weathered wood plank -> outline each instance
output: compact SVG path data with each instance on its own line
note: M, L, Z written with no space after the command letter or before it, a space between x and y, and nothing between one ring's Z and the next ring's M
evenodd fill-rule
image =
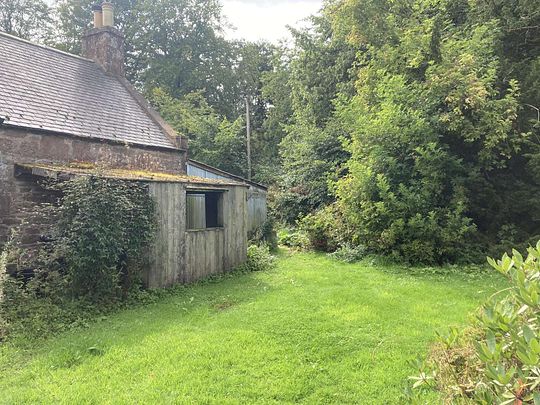
M173 183L151 183L149 188L157 203L157 213L158 229L154 246L151 252L150 260L151 264L146 280L149 287L161 287L171 285L178 282L189 283L216 274L226 272L244 262L246 257L248 217L247 206L247 189L243 187L231 187L223 193L222 202L223 228L196 230L187 230L187 221L186 212L189 202L186 198L186 189L184 185Z

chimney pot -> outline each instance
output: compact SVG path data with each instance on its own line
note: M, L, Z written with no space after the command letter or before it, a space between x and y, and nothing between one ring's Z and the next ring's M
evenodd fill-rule
M114 8L112 3L110 2L103 2L101 6L103 17L103 26L106 27L113 27L114 25Z
M113 7L111 2L105 2L100 5L93 6L94 16L94 28L87 30L82 39L82 54L83 56L96 62L106 73L116 76L124 76L124 36L120 31L112 26L114 24L113 11Z
M101 5L94 5L92 8L93 13L94 17L94 28L101 28L103 25L103 16L102 9Z

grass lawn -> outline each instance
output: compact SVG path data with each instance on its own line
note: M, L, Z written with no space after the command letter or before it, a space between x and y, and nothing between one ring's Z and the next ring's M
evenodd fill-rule
M337 403L398 404L407 376L414 372L406 365L408 360L425 353L437 329L449 325L464 325L471 311L502 283L496 275L475 277L461 275L439 276L422 274L410 275L404 269L375 267L359 264L342 264L316 254L282 255L277 269L265 273L237 274L220 280L184 288L154 304L114 314L84 330L75 331L44 341L29 351L7 346L0 348L0 403L216 403Z

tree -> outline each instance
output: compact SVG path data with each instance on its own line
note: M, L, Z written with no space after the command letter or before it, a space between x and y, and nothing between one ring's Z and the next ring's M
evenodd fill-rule
M328 183L347 159L347 154L341 144L340 137L347 136L340 123L334 116L334 102L340 93L346 93L351 90L354 74L353 66L356 52L356 47L335 36L331 23L326 14L312 19L312 27L301 31L294 31L296 47L293 54L288 75L281 74L289 80L287 85L291 90L291 99L292 113L280 146L283 167L279 191L276 200L276 210L284 221L291 222L334 200Z
M269 101L265 99L263 92L263 76L273 70L275 47L268 43L263 42L253 43L241 41L236 43L237 49L237 60L235 70L235 81L238 85L238 99L243 101L244 105L240 106L238 113L245 108L250 120L250 149L255 177L260 181L269 181L269 165L275 165L278 156L265 133L264 123L267 119L270 107Z
M0 0L0 30L12 35L31 40L41 39L46 35L50 28L51 18L50 8L46 2L41 0Z
M192 158L240 176L246 176L246 155L244 131L244 123L242 119L238 119L232 122L221 116L210 106L201 93L192 93L178 99L172 97L162 89L156 88L152 92L150 100L160 113L173 127L178 133L189 138L189 154Z
M524 10L514 4L512 19L503 12L494 16L492 8L483 3L448 0L433 3L412 0L407 4L375 0L367 2L348 0L339 3L332 10L335 29L364 49L358 56L359 72L355 96L341 99L337 114L351 132L351 140L344 143L351 156L347 164L349 174L338 181L337 193L341 208L356 230L355 242L366 246L373 251L413 262L435 263L472 259L476 253L500 243L526 243L540 233L540 224L534 214L540 207L536 195L540 185L533 173L537 173L538 125L530 123L524 105L523 90L533 95L537 88L527 75L535 70L538 56L538 42L521 43L518 57L506 54L507 46L517 47L520 40L510 34L521 19L535 25ZM358 17L377 14L377 19L365 21Z

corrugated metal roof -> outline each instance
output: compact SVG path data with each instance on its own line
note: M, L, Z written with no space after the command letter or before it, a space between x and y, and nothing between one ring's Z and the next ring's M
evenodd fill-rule
M176 148L172 139L149 115L145 109L135 99L118 78L107 75L95 62L50 48L34 44L0 32L0 118L4 119L7 125L57 132L83 137L102 139L162 148Z
M222 170L192 159L188 159L187 164L187 171L188 175L193 175L195 176L213 179L228 179L245 183L266 192L267 191L267 187L263 185L244 178L240 176L232 174Z

